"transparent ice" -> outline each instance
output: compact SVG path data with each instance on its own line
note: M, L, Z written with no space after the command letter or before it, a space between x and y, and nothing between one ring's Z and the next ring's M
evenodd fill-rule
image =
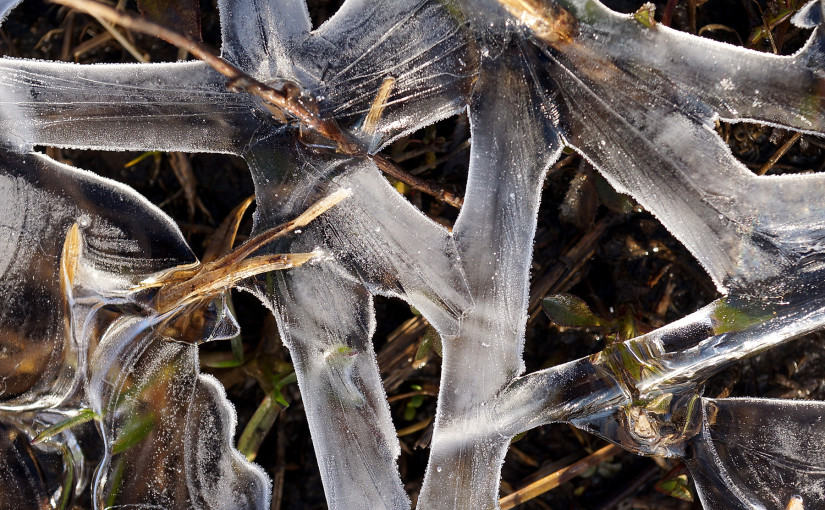
M595 0L560 1L518 0L347 0L335 16L314 31L302 0L221 0L223 56L257 79L273 85L294 81L323 117L332 118L371 152L402 135L468 108L473 131L466 199L452 232L430 221L393 189L370 160L345 157L328 141L282 121L251 95L228 92L225 78L201 63L88 65L0 58L0 136L3 198L2 313L0 424L0 483L32 495L33 508L55 488L52 478L32 476L31 465L50 450L27 450L19 437L87 407L95 413L106 448L92 481L97 508L119 505L170 508L266 508L269 488L265 475L231 448L234 414L215 380L198 374L196 342L181 342L176 320L185 310L157 311L140 283L154 274L197 262L172 221L129 189L29 152L36 145L106 149L227 152L246 158L256 186L255 234L294 218L319 198L346 188L352 196L301 231L265 246L266 253L323 252L319 261L249 279L242 285L270 307L294 362L329 506L334 509L410 507L395 462L399 449L372 347L374 294L401 297L419 310L443 337L442 378L429 464L417 507L424 509L496 508L501 464L512 436L548 422L568 422L639 453L682 457L692 472L700 497L708 508L785 508L794 497L814 508L823 501L825 453L821 403L754 399L709 399L700 395L701 382L730 364L821 327L825 316L820 286L825 213L822 175L757 177L736 161L714 129L715 120L749 120L813 134L824 133L823 2L813 0L793 20L814 30L807 44L790 58L767 55L680 33L634 16L616 14ZM522 355L533 241L543 175L566 145L587 158L617 190L629 194L664 223L707 270L723 297L681 320L587 358L525 375ZM204 320L196 326L200 341L231 336L237 325L218 297L199 304ZM72 225L79 225L81 247L75 257L66 257ZM388 83L391 91L381 116L371 115L375 99ZM67 464L82 463L82 454L70 449ZM49 447L72 443L70 430ZM0 2L1 18L17 2Z

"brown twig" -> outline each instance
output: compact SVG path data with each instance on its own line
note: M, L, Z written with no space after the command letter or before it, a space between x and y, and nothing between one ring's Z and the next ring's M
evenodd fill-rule
M52 2L72 8L131 30L162 39L200 59L229 80L228 87L232 90L243 91L255 96L296 118L306 129L319 134L334 142L340 152L354 158L368 158L375 162L380 170L420 191L460 209L462 202L461 198L433 184L410 175L384 156L371 154L355 139L341 129L333 119L324 118L318 113L315 103L301 94L301 88L293 82L284 82L276 89L257 80L222 58L202 43L173 30L130 13L117 10L93 0L51 0Z
M795 132L769 159L763 166L758 169L757 174L761 176L766 174L779 160L783 156L787 153L790 149L799 139L801 137L801 133Z
M382 155L378 154L370 157L382 172L390 176L409 185L413 188L430 195L441 201L460 209L463 203L462 198L438 186L418 177L411 175L399 167L390 160Z
M668 0L668 1L664 9L663 14L661 19L661 23L665 26L670 27L672 23L672 19L678 0Z
M549 475L503 498L499 502L502 510L507 510L538 496L580 475L592 467L623 451L621 447L611 444L576 462Z

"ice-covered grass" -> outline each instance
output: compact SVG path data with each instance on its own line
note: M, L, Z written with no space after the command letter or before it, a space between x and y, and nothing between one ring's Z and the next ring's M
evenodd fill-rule
M818 135L824 133L823 2L813 1L796 14L795 23L814 30L807 44L791 57L767 55L676 32L641 15L617 15L595 0L553 2L534 0L347 0L338 13L314 32L302 0L221 0L223 57L251 77L278 90L297 90L295 101L319 118L337 123L351 147L306 128L288 108L277 111L203 63L84 65L0 58L0 142L2 149L3 294L2 337L0 365L0 408L27 428L33 411L68 416L88 407L96 414L106 451L92 482L96 507L265 508L269 487L265 475L230 446L235 416L214 380L198 373L196 341L234 336L237 325L220 297L209 294L196 307L158 308L155 290L140 283L176 268L184 283L197 262L172 221L130 189L29 152L35 146L232 153L246 159L256 187L255 236L294 218L320 199L347 190L349 198L302 228L301 235L278 237L256 255L317 253L317 261L251 278L242 283L271 309L294 363L329 506L334 509L410 507L395 461L399 448L372 346L374 295L398 296L420 311L442 336L443 365L430 457L418 509L496 509L501 465L513 435L545 423L568 422L639 453L684 457L707 508L786 508L792 501L815 507L821 503L825 452L821 403L755 399L707 399L697 389L706 378L729 364L821 327L822 311L823 175L758 177L738 162L714 129L715 120L747 120ZM566 145L584 157L611 183L656 216L705 268L723 297L699 311L647 335L610 346L596 355L526 375L522 356L528 301L528 280L542 181ZM467 109L473 136L467 190L455 227L448 231L422 214L385 181L371 155L398 137ZM16 473L11 456L0 467ZM11 488L21 478L0 477ZM2 2L0 17L16 2ZM56 439L71 444L71 430ZM31 490L48 499L45 487Z

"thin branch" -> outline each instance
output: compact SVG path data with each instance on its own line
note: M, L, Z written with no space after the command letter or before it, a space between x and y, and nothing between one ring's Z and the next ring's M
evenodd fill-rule
M229 79L228 87L232 90L243 91L255 96L296 118L310 131L317 133L334 142L339 152L354 158L367 158L373 161L380 170L420 191L428 194L457 208L461 207L462 199L440 187L411 175L384 156L371 154L353 137L342 130L333 119L324 118L318 113L315 103L301 94L301 88L295 83L285 82L277 89L262 83L219 56L203 44L178 32L130 13L122 12L92 0L50 0L55 3L69 7L131 30L162 39L203 61L215 70Z
M795 132L769 159L763 166L758 169L757 175L765 175L791 148L799 139L801 136L801 132Z
M107 21L97 16L94 16L97 22L125 49L140 63L148 63L149 59L144 55L122 34Z
M430 182L410 174L402 169L389 159L379 154L370 157L375 163L381 171L390 176L409 185L413 188L430 195L460 210L463 203L462 198Z
M611 444L578 461L532 483L507 496L501 498L499 502L502 510L508 510L553 489L566 482L580 475L592 467L623 451L622 447Z

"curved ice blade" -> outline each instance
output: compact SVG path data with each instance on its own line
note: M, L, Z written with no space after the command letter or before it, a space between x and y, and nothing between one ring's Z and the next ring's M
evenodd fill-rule
M348 0L333 17L320 27L300 50L300 69L305 73L304 84L319 98L322 111L335 119L373 150L404 134L454 114L464 107L476 76L478 58L476 49L456 10L447 3L429 0Z
M106 454L98 468L95 481L94 504L99 509L121 506L144 506L174 509L263 509L269 506L270 481L260 468L246 461L232 444L236 420L234 411L220 386L213 378L199 374L199 362L196 345L164 337L165 330L157 317L145 318L123 315L111 324L93 355L87 394L94 410L101 416L100 427L105 440Z
M10 11L22 2L22 0L0 0L0 25L4 21Z
M372 508L386 510L409 509L409 501L403 489L396 464L400 449L379 374L371 339L375 327L372 297L362 286L345 278L337 264L323 263L270 274L256 291L276 314L283 340L291 352L330 509Z
M130 188L87 172L64 165L38 154L17 154L0 150L0 194L3 198L0 210L0 240L4 250L0 254L0 300L2 304L0 327L5 332L0 341L3 353L0 357L0 408L48 407L56 404L70 392L83 361L84 344L66 327L66 287L60 278L61 259L65 240L72 225L77 224L82 233L85 264L95 277L88 282L101 292L121 289L158 270L193 261L193 256L176 225L163 213Z
M221 0L219 4L222 36L222 57L235 64L241 69L257 79L264 81L270 81L276 78L286 79L293 78L293 55L297 46L308 36L311 25L305 0Z
M480 77L470 109L472 144L467 196L453 232L473 301L464 311L458 336L442 329L444 353L438 411L425 483L418 504L418 508L493 508L497 500L500 469L510 439L499 430L493 405L487 406L502 387L524 369L522 359L528 292L528 278L542 182L548 166L561 149L552 109L531 108L544 100L545 84L522 59L520 47L515 42L495 57L483 60Z
M575 44L588 47L594 58L589 67L596 69L604 59L647 89L658 88L660 93L677 96L683 109L699 116L716 115L729 120L750 120L784 126L794 129L822 133L825 128L825 42L822 27L817 27L803 48L791 56L779 56L755 51L684 33L659 24L647 26L630 15L622 15L608 9L597 0L588 7L587 21L579 24L579 34ZM815 0L809 3L811 9L822 10L821 1ZM583 2L568 2L573 9L582 8Z
M264 121L255 111L256 107L249 95L229 93L226 89L226 79L202 62L147 64L82 65L41 61L0 58L0 86L3 90L0 105L0 145L24 150L39 145L92 149L188 151L238 153Z
M791 269L818 272L821 268L816 247L822 245L825 234L825 210L813 196L825 181L821 175L759 178L735 160L727 146L715 132L711 123L713 110L686 86L680 89L664 79L640 79L619 60L612 59L591 42L594 30L582 24L575 39L546 48L539 60L545 60L556 82L562 105L562 124L566 125L565 139L594 164L617 189L630 194L661 220L698 259L721 289L743 289L757 285L774 285L776 293L786 292L791 285L781 288ZM785 97L786 104L803 98L790 94ZM751 65L743 55L741 66Z
M279 242L269 248L271 252L306 252L319 248L340 263L347 273L340 277L358 279L373 293L397 296L408 300L434 323L446 330L455 333L458 319L469 299L463 271L456 269L456 252L451 234L439 225L425 217L393 188L371 162L310 152L287 135L253 147L245 156L252 171L256 187L255 231L259 232L294 218L310 205L335 190L348 189L352 193L349 198L314 221L291 239Z
M686 462L694 479L700 499L706 508L765 509L785 510L796 497L804 508L817 508L825 498L825 428L822 417L825 412L825 402L795 401L744 398L740 399L702 399L702 431L691 441Z

